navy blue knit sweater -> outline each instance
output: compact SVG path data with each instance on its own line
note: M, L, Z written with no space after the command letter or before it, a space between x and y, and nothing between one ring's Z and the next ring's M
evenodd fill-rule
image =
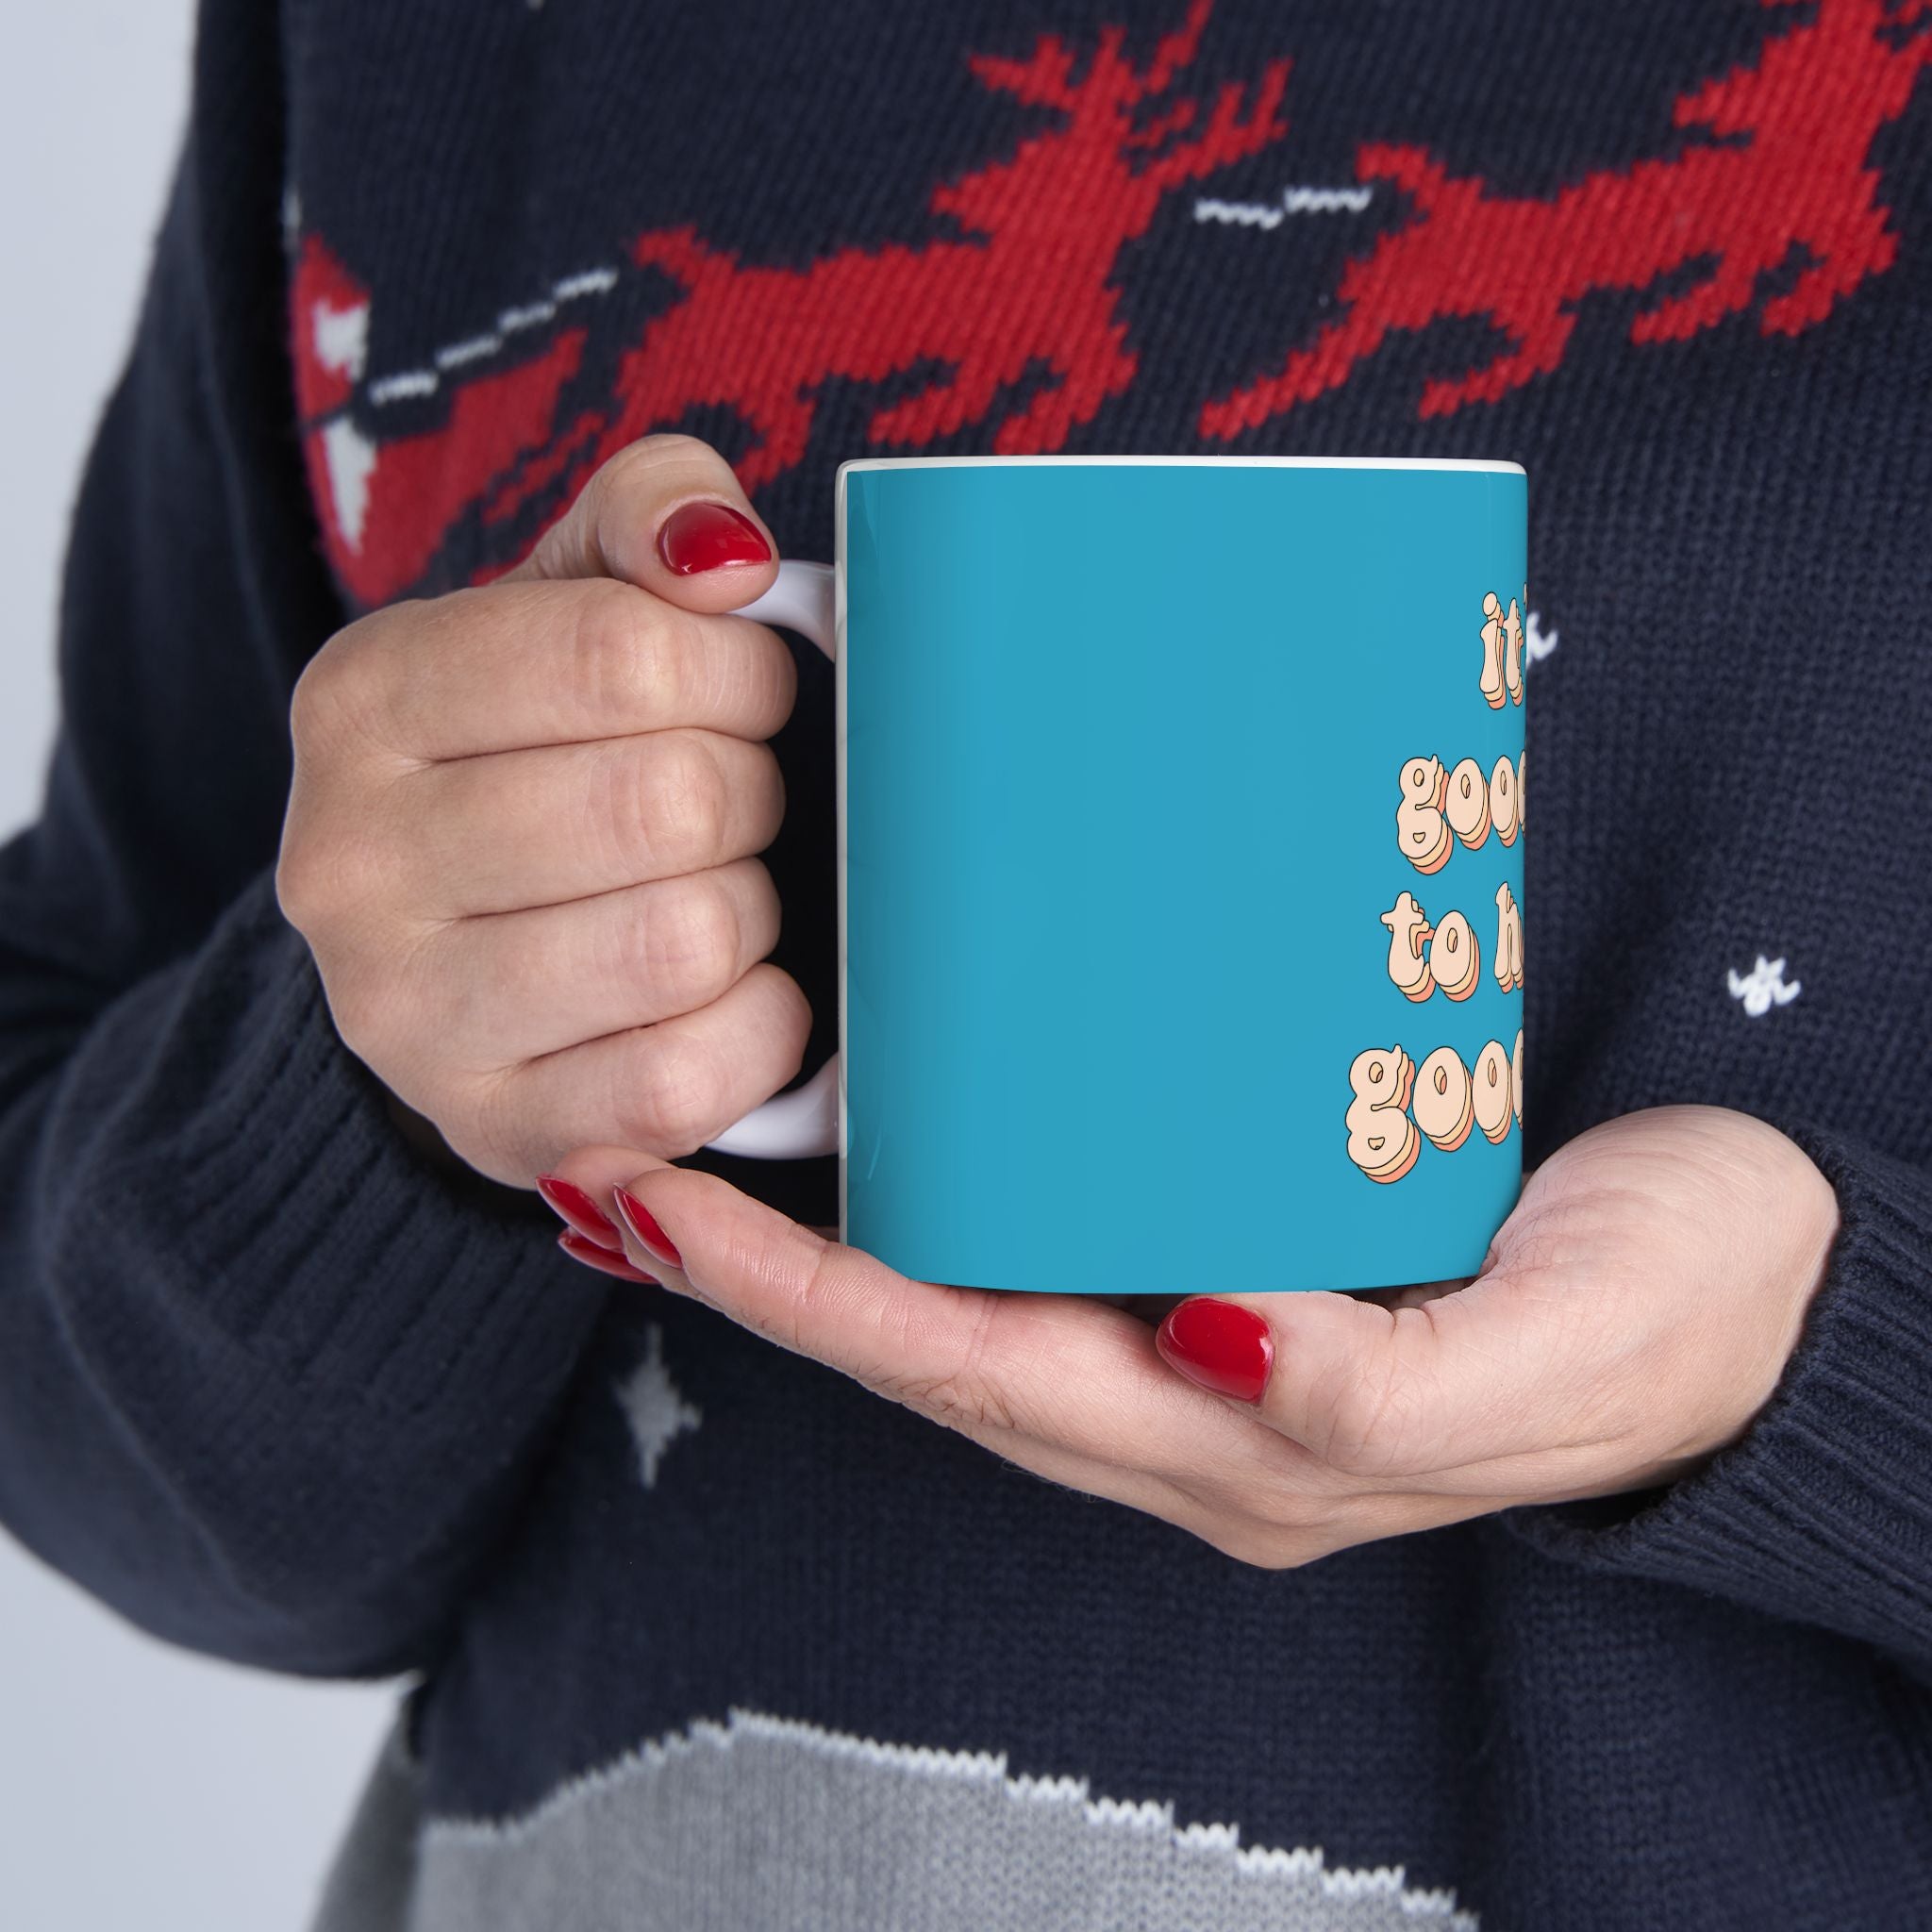
M62 729L42 821L0 854L0 1520L48 1561L164 1638L288 1672L422 1674L324 1908L344 1926L1357 1926L1476 1920L1486 1928L1932 1926L1932 1002L1920 815L1932 801L1932 8L1868 0L1630 0L1615 9L1350 0L961 0L943 8L753 0L710 8L582 0L207 0L192 129L134 349L86 477L65 592ZM269 880L289 775L287 701L302 662L355 611L483 578L513 562L608 449L670 425L717 441L791 553L825 554L835 462L879 451L1280 452L1510 458L1532 478L1531 1161L1607 1116L1669 1100L1742 1108L1795 1134L1838 1188L1844 1231L1782 1387L1740 1444L1672 1491L1508 1515L1264 1574L1120 1507L1060 1491L657 1291L614 1291L558 1257L535 1201L423 1161L342 1043ZM791 913L781 949L832 1042L830 675L802 646L799 712L779 741L791 811L770 861ZM719 1163L792 1212L829 1218L830 1169Z

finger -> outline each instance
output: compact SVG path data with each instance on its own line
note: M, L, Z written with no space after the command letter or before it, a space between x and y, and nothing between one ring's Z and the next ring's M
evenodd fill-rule
M656 1278L633 1266L623 1255L575 1230L566 1228L558 1237L558 1246L571 1258L599 1274L637 1286L656 1286Z
M594 1144L575 1149L560 1161L554 1173L538 1177L537 1188L566 1225L610 1250L622 1252L625 1242L613 1200L615 1191L647 1169L671 1163L649 1158L634 1148ZM828 1226L814 1230L829 1241L837 1239L838 1228ZM680 1275L677 1284L682 1291L693 1292Z
M1306 1452L1227 1407L1204 1398L1175 1405L1164 1399L1186 1384L1161 1389L1143 1322L1096 1297L987 1293L910 1281L862 1253L822 1239L713 1178L639 1158L622 1147L575 1149L560 1170L617 1224L630 1264L774 1341L834 1367L1041 1477L1159 1516L1241 1560L1275 1568L1306 1562L1350 1544L1456 1522L1499 1504L1391 1491L1364 1494L1332 1481Z
M1009 1392L986 1400L958 1364L977 1349L981 1374L994 1372L1001 1351L988 1310L1051 1329L1064 1324L1083 1351L1095 1340L1094 1319L1112 1298L995 1295L921 1284L797 1226L726 1186L612 1145L573 1149L558 1173L620 1238L629 1265L778 1342L852 1374L877 1392L914 1407L1039 1476L1159 1516L1243 1561L1277 1568L1304 1562L1354 1543L1437 1526L1504 1506L1491 1497L1469 1500L1390 1490L1360 1495L1291 1484L1309 1458L1264 1453L1269 1434L1218 1406L1188 1406L1176 1472L1150 1466L1142 1457L1157 1445L1138 1413L1090 1435L1068 1424L1073 1416L1112 1413L1114 1405L1059 1414L1052 1430ZM1080 1381L1056 1354L1023 1380L1064 1393ZM1127 1310L1131 1329L1112 1328L1130 1344L1123 1366L1130 1375L1145 1361L1143 1324ZM779 1299L818 1305L803 1322L789 1317ZM867 1368L891 1337L891 1368Z
M535 1178L536 1191L564 1224L564 1232L623 1258L623 1235L607 1206L600 1206L598 1198L571 1177L570 1173L561 1171L538 1174Z
M824 1240L714 1176L661 1167L640 1174L625 1190L660 1262L680 1270L698 1295L766 1339L841 1371L880 1393L1044 1472L1043 1454L1075 1457L1113 1470L1103 1491L1126 1500L1148 1493L1148 1481L1253 1457L1268 1432L1169 1376L1155 1357L1147 1328L1131 1315L1083 1297L992 1292L908 1280L869 1255Z
M535 746L573 744L682 727L703 728L754 741L771 737L790 715L797 679L791 651L771 629L745 619L681 611L625 583L508 582L383 610L335 640L301 690L306 731L350 755L364 747L415 763L453 759Z
M622 1267L624 1279L664 1286L731 1316L696 1288L680 1266L670 1261L668 1246L648 1250L624 1217L615 1198L619 1190L634 1194L641 1174L669 1170L667 1163L651 1162L633 1148L594 1145L576 1149L560 1161L544 1197L560 1182L574 1213L595 1212L600 1224L595 1244L566 1231L567 1253L610 1274ZM1217 1524L1212 1507L1160 1475L1100 1460L1062 1447L1014 1434L986 1431L982 1442L1018 1467L1049 1481L1156 1514L1212 1541ZM608 1226L612 1242L621 1239L621 1253L613 1256L603 1233ZM552 1206L562 1215L566 1210L554 1199ZM583 1252L599 1245L599 1255ZM660 1225L657 1235L668 1243Z
M648 883L562 905L457 922L441 929L418 954L412 969L441 991L443 1044L476 1064L501 1070L709 1008L773 950L779 933L779 905L774 886L760 860L743 859L699 874Z
M1551 1409L1574 1383L1575 1308L1561 1297L1524 1291L1515 1277L1493 1268L1457 1291L1398 1307L1328 1292L1200 1297L1173 1311L1159 1335L1161 1353L1180 1373L1224 1392L1339 1473L1365 1482L1398 1484L1470 1466L1560 1448L1570 1435L1580 1443L1590 1433Z
M643 438L607 461L508 579L613 577L690 610L714 612L735 609L769 589L775 576L776 546L722 455L701 441L677 434Z
M775 966L756 964L720 997L699 1010L575 1046L528 1062L502 1077L491 1101L491 1143L512 1150L502 1164L530 1175L551 1172L571 1150L588 1141L608 1141L666 1158L684 1156L704 1145L788 1083L798 1071L810 1027L810 1008L794 982Z
M776 836L784 812L784 782L770 748L712 731L670 730L581 745L551 746L444 762L415 770L391 789L387 805L408 872L400 892L425 917L457 919L558 905L647 881L703 872L764 851Z

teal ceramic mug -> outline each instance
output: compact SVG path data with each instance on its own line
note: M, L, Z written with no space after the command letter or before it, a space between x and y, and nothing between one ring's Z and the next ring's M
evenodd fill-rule
M1370 459L1066 458L867 459L839 471L836 567L791 563L748 614L804 633L837 658L841 1043L838 1058L714 1143L765 1157L840 1151L843 1237L912 1277L990 1288L1096 1293L1347 1289L1471 1274L1520 1189L1525 474L1513 463Z

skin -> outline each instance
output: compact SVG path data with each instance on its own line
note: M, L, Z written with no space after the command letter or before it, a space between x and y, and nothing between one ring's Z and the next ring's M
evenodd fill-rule
M281 907L313 951L341 1036L407 1109L463 1163L520 1188L584 1141L617 1141L658 1158L692 1152L790 1079L801 1063L810 1014L794 982L764 960L778 936L777 895L758 858L780 824L784 796L776 760L764 742L790 714L796 684L791 651L770 629L726 613L770 588L775 560L678 577L658 556L656 534L674 511L691 501L722 501L758 521L722 457L690 438L658 436L634 445L608 463L521 568L491 587L385 608L337 634L312 660L293 695L294 775L276 878Z
M1774 1390L1823 1278L1839 1221L1833 1190L1796 1144L1765 1124L1728 1109L1685 1106L1630 1114L1584 1133L1538 1168L1476 1278L1357 1294L1225 1295L1268 1324L1274 1366L1257 1403L1211 1392L1161 1357L1151 1323L1173 1298L1009 1295L912 1281L708 1176L674 1166L797 1072L809 1019L797 986L765 960L778 931L775 893L758 858L780 824L783 788L767 745L793 702L792 659L772 631L728 614L770 587L774 562L677 576L659 558L656 533L680 505L711 499L756 518L721 457L688 438L649 438L611 460L524 566L493 586L375 612L332 639L300 681L292 714L296 769L277 879L284 910L312 947L341 1035L393 1095L399 1120L439 1150L511 1187L558 1172L613 1215L620 1186L643 1204L682 1257L673 1266L617 1225L572 1238L577 1259L650 1277L1043 1476L1159 1516L1250 1564L1291 1568L1349 1546L1528 1504L1647 1489L1684 1478L1740 1436Z
M607 1205L618 1185L641 1202L682 1257L675 1268L622 1232L631 1264L780 1345L817 1359L1042 1476L1164 1518L1248 1564L1292 1568L1350 1546L1527 1505L1649 1489L1684 1478L1741 1435L1774 1391L1823 1276L1839 1223L1835 1193L1806 1154L1767 1124L1724 1108L1675 1106L1625 1115L1577 1137L1536 1170L1475 1278L1366 1293L1224 1295L1268 1323L1274 1367L1254 1405L1197 1388L1160 1357L1149 1323L1128 1307L1076 1296L1005 1294L909 1281L870 1257L798 1225L716 1178L606 1147L574 1153L565 1174Z

